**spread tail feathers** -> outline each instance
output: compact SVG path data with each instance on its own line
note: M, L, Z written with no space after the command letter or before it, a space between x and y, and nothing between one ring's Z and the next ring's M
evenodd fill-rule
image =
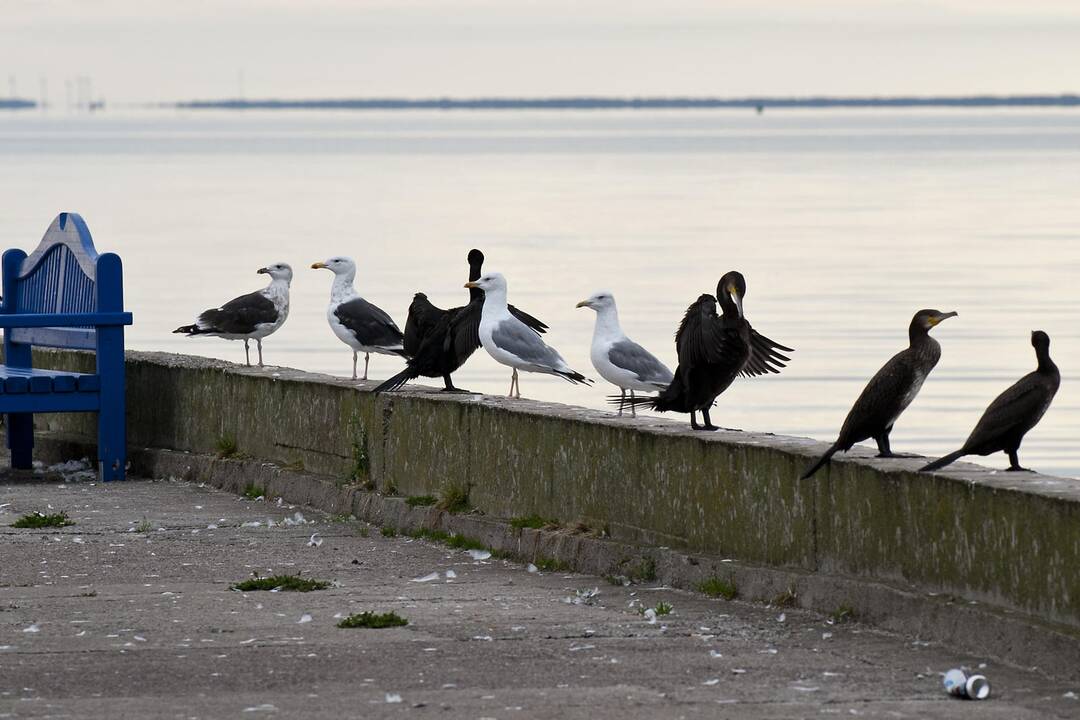
M562 377L573 384L593 384L592 380L575 371L560 371L556 370L555 372L558 376Z
M958 450L942 457L920 468L919 472L926 472L939 469L953 462L966 454L963 450Z
M608 403L617 407L656 410L660 409L656 407L657 397L647 396L631 398L618 395L609 395L607 398Z
M393 376L376 387L373 391L375 393L397 390L409 380L414 379L418 377L418 373L408 366L404 370Z
M823 466L828 463L832 456L841 449L840 444L834 444L817 460L815 464L808 469L801 477L802 480L808 479L812 476Z

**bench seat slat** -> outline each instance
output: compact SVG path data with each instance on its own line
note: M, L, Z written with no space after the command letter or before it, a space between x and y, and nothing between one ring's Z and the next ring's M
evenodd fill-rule
M0 364L0 394L4 395L65 393L84 392L97 392L100 388L100 379L98 375L54 370L25 368L16 368Z

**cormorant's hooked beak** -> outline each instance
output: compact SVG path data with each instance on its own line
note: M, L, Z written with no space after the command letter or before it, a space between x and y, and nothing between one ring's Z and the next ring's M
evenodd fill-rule
M464 284L465 289L466 288L471 288L469 289L475 288L479 289L480 287L478 283L473 281L471 281Z
M322 262L316 262L311 265L312 270L313 269L320 269L329 267L324 263Z
M949 318L958 316L958 312L952 311L951 312L943 313L939 315L931 317L928 322L932 328L944 320Z
M257 274L269 274L270 272L269 268L265 267L264 267L257 270Z
M590 307L591 307L591 304L589 300L585 300L578 302L575 306L575 308Z
M742 299L735 287L729 287L727 290L737 309L740 318L744 318Z

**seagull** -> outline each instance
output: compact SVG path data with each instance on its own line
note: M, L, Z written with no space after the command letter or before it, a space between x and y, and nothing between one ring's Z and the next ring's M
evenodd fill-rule
M238 297L217 308L209 309L200 314L194 324L180 327L172 332L192 336L209 335L231 340L244 340L246 363L250 367L249 340L255 339L258 350L258 366L263 367L262 339L277 331L286 320L289 310L289 289L293 274L291 265L280 262L258 269L257 274L268 274L271 278L270 284L264 289Z
M663 390L673 381L673 372L653 355L626 336L620 325L614 295L608 291L601 291L576 304L577 308L587 307L596 311L596 320L591 349L591 359L593 365L601 377L620 388L621 396L618 415L622 415L627 392L629 388L631 401L635 400L634 391L639 390L647 392ZM632 416L636 418L636 409L632 401L630 407Z
M360 297L353 286L357 266L351 258L337 256L324 261L311 264L312 269L329 269L335 274L327 314L328 323L335 334L353 350L353 364L352 379L357 380L357 357L359 352L365 352L365 366L362 380L367 380L370 353L405 356L402 332L386 312Z
M538 334L510 312L507 303L507 282L501 273L488 273L477 280L466 283L465 288L477 288L484 291L485 296L479 330L480 341L485 350L498 362L513 368L509 397L521 397L517 370L556 375L574 384L593 382L572 369L555 349L545 344Z
M403 346L410 359L405 369L376 387L376 393L397 389L409 380L420 376L444 378L444 392L464 392L453 385L451 374L461 367L480 345L479 328L485 295L479 288L471 288L468 304L446 310L437 307L430 302L424 293L416 293L410 306L404 330ZM481 275L484 256L480 250L472 249L467 256L470 280L477 280ZM544 333L548 325L511 305L509 311L538 333Z

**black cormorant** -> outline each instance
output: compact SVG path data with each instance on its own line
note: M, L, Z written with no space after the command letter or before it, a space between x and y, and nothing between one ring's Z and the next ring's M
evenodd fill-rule
M944 312L925 308L915 314L909 326L909 347L892 357L871 379L858 398L846 418L837 440L813 466L804 473L803 479L809 478L838 451L846 452L857 443L872 438L876 441L879 451L878 458L899 457L890 451L889 436L896 420L914 399L928 375L939 361L941 351L939 343L929 335L929 330L945 319L956 316L956 312Z
M470 299L467 305L444 310L433 305L424 293L417 293L410 305L404 331L404 348L410 359L405 369L378 386L373 392L381 392L397 389L409 380L420 376L444 378L444 391L457 391L450 376L480 347L479 329L485 293L478 288L470 288ZM472 249L467 256L470 282L480 279L484 256L480 250ZM538 334L547 331L547 324L510 305L510 312Z
M790 359L778 351L791 352L791 348L780 345L756 332L744 317L743 301L746 291L745 279L738 271L729 271L718 282L716 297L704 293L688 308L676 334L678 364L672 382L654 398L634 398L631 405L661 411L687 412L691 417L691 427L695 430L718 430L711 422L709 410L718 395L725 391L738 375L751 376L779 372ZM698 426L695 416L696 411L702 411L704 426ZM722 315L717 315L716 306L719 301ZM621 398L611 398L612 402L618 402Z
M1060 373L1049 354L1050 339L1044 331L1034 331L1031 338L1038 362L1037 369L1026 375L998 396L986 410L962 448L924 466L920 471L930 471L939 469L966 455L986 456L999 451L1007 452L1010 462L1009 471L1025 471L1018 461L1018 450L1024 435L1036 425L1049 407L1060 385Z

